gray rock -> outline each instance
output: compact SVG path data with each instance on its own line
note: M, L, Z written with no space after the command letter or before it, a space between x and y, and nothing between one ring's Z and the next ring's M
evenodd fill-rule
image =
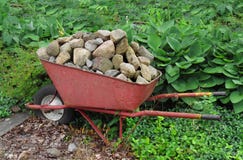
M142 77L148 81L151 81L152 77L151 76L150 70L148 66L144 64L142 64L140 65L141 71L141 73Z
M95 44L100 45L104 42L102 38L96 38L95 40Z
M136 80L136 83L141 84L148 84L149 82L147 80L140 76L138 76Z
M83 38L82 38L85 42L89 40L92 40L97 38L97 35L93 33L83 33Z
M73 143L70 143L68 146L68 151L71 152L75 152L77 150L77 146Z
M154 58L154 57L144 46L140 46L138 52L139 55L142 56L146 57L151 60L149 61L152 62Z
M61 45L70 41L73 39L71 36L67 36L69 37L61 37L57 39L58 43Z
M82 68L83 70L88 71L90 70L85 64Z
M151 78L154 79L159 75L159 73L157 69L150 65L148 66L151 74Z
M97 57L93 59L93 65L92 69L97 70L99 70L103 72L104 73L108 70L112 69L113 68L113 64L112 64L111 60L107 59L109 58L101 57Z
M112 77L113 77L117 76L120 72L120 71L113 69L109 70L108 69L105 73L105 75Z
M76 65L71 62L68 62L63 65L66 66L76 68L81 69L80 66Z
M109 41L106 41L102 44L94 51L92 55L95 57L100 57L111 58L113 57L115 52L115 48L114 44L111 40L107 40Z
M59 150L56 148L49 148L48 150L47 148L47 153L51 155L53 157L57 157L61 156L61 154L60 150Z
M116 54L122 54L123 55L127 50L129 46L128 41L126 37L124 37L124 38L120 40L116 46L116 52L115 50Z
M135 75L136 71L133 65L128 63L124 63L124 62L120 64L120 69L121 73L125 75L126 77L131 78Z
M103 76L104 73L98 70L97 69L95 73L102 74Z
M48 45L47 50L47 54L50 56L57 56L59 54L59 50L60 50L58 41L55 40L53 41Z
M47 54L47 48L45 47L41 47L43 48L39 48L36 52L38 56L40 59L49 60L50 56L50 55Z
M74 64L82 66L85 65L87 58L88 60L91 56L91 52L89 50L82 48L75 48L73 54L73 60Z
M93 63L90 59L86 59L86 66L89 68L91 68L93 64Z
M77 39L81 39L83 36L83 32L79 31L78 32L72 35L72 37L76 38Z
M85 42L85 48L91 52L95 50L96 49L98 45L96 44L96 40L89 40Z
M69 42L69 43L72 49L73 47L73 49L76 48L83 48L84 46L84 40L82 39L74 39Z
M115 69L119 69L120 67L120 65L123 61L123 57L124 56L120 55L117 54L113 56L112 61L113 64Z
M69 53L64 51L62 52L60 52L56 59L56 63L58 64L62 64L61 65L70 60L71 57Z
M127 51L126 54L127 61L134 66L134 67L136 71L139 67L140 63L136 55L135 54L135 53L131 47L129 46Z
M123 74L118 74L120 75L116 76L116 78L126 81L127 81L128 78Z
M139 49L139 44L136 42L132 41L131 43L131 47L132 47L135 53L137 53Z
M70 53L71 51L71 47L69 43L67 43L63 44L60 48L60 52L66 52Z
M138 58L139 62L146 65L150 65L150 59L146 57L143 56L139 56Z
M55 63L56 59L54 56L52 56L49 58L49 62Z
M126 32L120 29L116 29L118 30L113 30L110 34L110 38L114 43L118 43L121 39L127 36Z
M95 35L105 41L109 39L110 38L110 34L111 32L107 30L99 30L94 34L97 34Z

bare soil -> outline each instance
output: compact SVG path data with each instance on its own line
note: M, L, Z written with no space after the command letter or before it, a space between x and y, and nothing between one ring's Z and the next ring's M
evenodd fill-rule
M38 118L31 115L27 120L4 135L0 137L0 159L13 160L51 160L55 159L60 160L78 160L82 159L87 160L111 160L115 159L130 160L135 159L130 151L128 146L124 146L117 147L118 142L111 142L111 146L105 146L101 139L98 137L94 131L90 129L80 128L75 128L70 125L61 125L51 121ZM73 143L76 147L71 151L67 148Z

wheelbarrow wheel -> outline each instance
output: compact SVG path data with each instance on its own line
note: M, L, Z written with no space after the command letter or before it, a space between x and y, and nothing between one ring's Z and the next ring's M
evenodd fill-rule
M63 105L63 102L57 91L54 86L55 85L48 85L43 87L34 95L33 100L34 104L45 105L43 104L54 105ZM74 115L74 111L73 109L65 108L65 109L47 110L34 110L35 114L40 117L48 119L54 121L56 121L62 124L68 123L72 120Z

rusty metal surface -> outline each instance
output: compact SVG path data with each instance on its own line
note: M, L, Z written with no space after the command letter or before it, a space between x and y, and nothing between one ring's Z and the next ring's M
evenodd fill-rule
M117 110L132 111L138 108L151 94L154 89L157 82L160 76L148 84L139 84L123 81L116 78L85 71L78 69L56 64L43 60L41 61L45 69L57 90L63 101L65 105L70 106L75 106L75 108L89 107L94 108L110 109Z

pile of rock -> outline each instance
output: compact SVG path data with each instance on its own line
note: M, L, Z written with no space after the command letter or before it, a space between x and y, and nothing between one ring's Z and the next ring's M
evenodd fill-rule
M154 57L145 47L141 46L137 43L133 42L129 45L126 32L120 29L111 31L105 30L99 30L94 33L88 33L78 32L72 36L59 38L51 42L47 47L40 48L36 51L40 59L44 59L57 64L73 67L92 72L118 78L126 81L139 83L140 84L147 84L158 76L159 72L153 67L149 64L153 61Z

